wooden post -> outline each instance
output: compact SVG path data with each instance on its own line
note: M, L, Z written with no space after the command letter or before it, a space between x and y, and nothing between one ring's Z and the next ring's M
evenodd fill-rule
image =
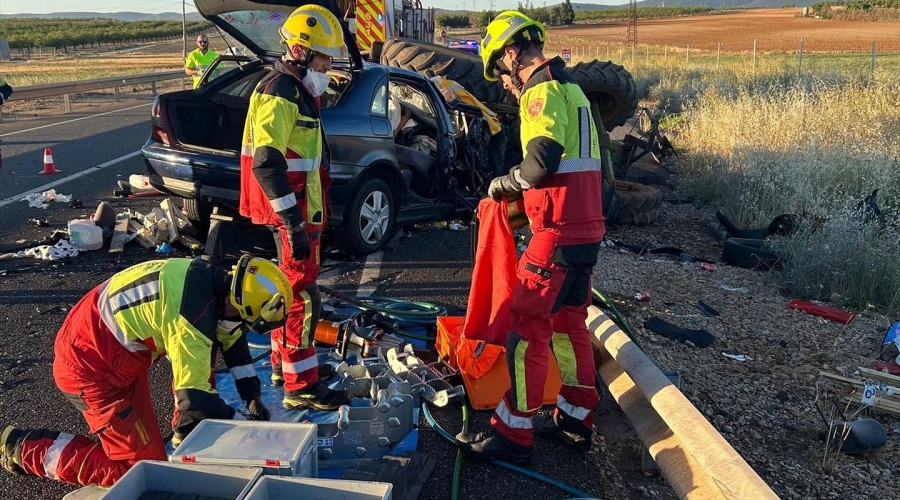
M156 81L152 81L154 82L151 82L151 91L153 96L156 97L157 95L157 90Z
M666 43L664 50L664 62L667 62L668 49L668 45Z
M649 62L649 43L646 47L646 54L645 61Z
M686 66L689 65L689 58L690 50L690 46L691 45L687 44L686 49Z
M120 100L120 92L119 87L114 87L114 100L115 102L119 102Z
M717 46L716 68L717 71L720 67L720 59L721 47L721 43L718 43Z
M803 38L800 38L799 58L798 61L798 76L799 78L802 74L803 54L803 47L804 45Z
M871 78L875 79L874 78L874 75L876 67L876 42L874 41L872 42L871 61Z
M756 66L757 59L757 39L754 39L753 43L752 62L752 67L753 77L755 80L757 65Z
M72 111L71 110L70 94L66 94L62 97L64 97L64 108L67 113Z

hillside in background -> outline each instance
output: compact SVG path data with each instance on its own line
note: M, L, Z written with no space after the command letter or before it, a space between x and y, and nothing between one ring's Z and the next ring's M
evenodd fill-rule
M58 12L60 13L36 14L0 14L0 19L5 18L29 18L40 19L59 18L82 19L94 19L98 18L125 21L158 20L173 21L181 22L182 18L181 13L170 12L155 14L135 12L121 12L111 13L89 12ZM193 12L186 15L187 21L199 21L203 19L198 12Z

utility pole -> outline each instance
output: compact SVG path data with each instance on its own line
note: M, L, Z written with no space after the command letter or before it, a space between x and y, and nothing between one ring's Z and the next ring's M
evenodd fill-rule
M630 48L634 49L637 44L636 32L637 30L637 0L630 0L629 15L629 20L626 43Z
M186 34L186 8L185 4L186 0L182 0L183 28L183 60L185 60L187 52L186 50L187 44L186 39L187 41Z

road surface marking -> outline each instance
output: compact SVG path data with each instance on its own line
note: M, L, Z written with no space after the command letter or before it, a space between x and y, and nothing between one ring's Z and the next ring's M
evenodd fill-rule
M357 296L371 296L375 294L378 285L373 282L378 279L383 258L383 251L380 250L367 256L362 273L360 277L360 283L357 290Z
M42 192L49 189L84 176L89 175L110 166L140 155L142 151L138 150L114 159L83 170L79 172L38 187L29 190L19 194L10 197L0 201L0 208L13 203L18 202L28 195L37 192Z
M45 128L74 122L87 119L108 115L114 113L135 109L144 106L150 105L153 103L146 103L121 109L83 117L73 119L44 125L27 129L2 134L2 137L7 137L18 134L28 132Z

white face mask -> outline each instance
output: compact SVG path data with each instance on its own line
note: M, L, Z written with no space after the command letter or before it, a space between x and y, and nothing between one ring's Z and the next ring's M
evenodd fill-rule
M315 97L321 96L326 90L330 81L330 77L325 73L309 70L302 80L303 83L309 92Z

